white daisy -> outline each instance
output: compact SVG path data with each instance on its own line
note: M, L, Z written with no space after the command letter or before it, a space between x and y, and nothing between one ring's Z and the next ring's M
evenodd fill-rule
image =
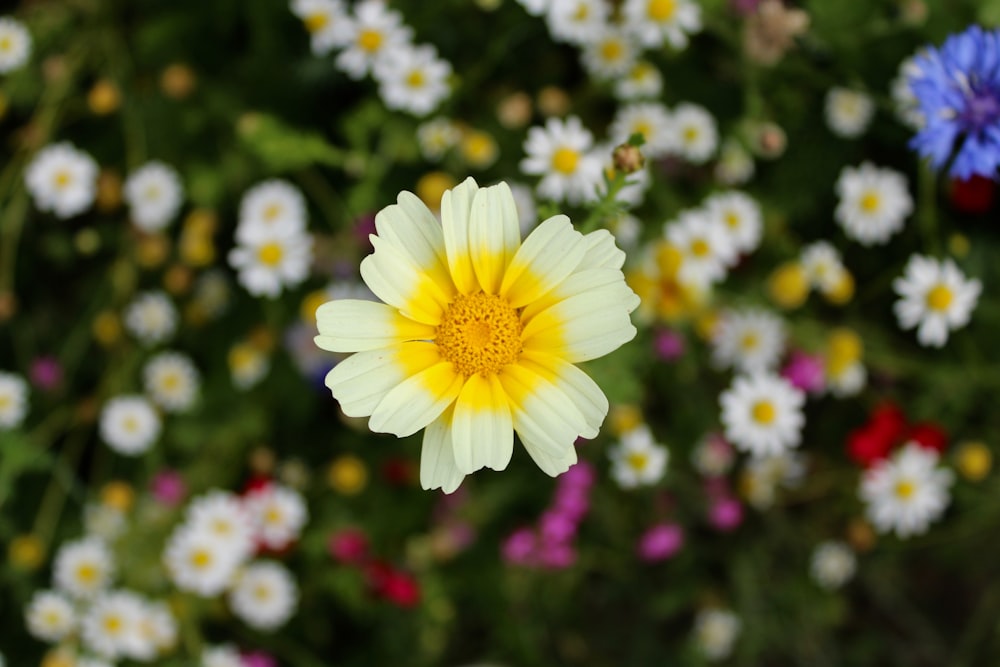
M840 87L832 87L826 95L824 110L826 123L832 132L837 136L843 138L856 138L860 136L868 129L875 112L875 104L871 96L861 91Z
M0 430L13 429L21 425L28 411L28 385L24 378L17 374L0 371Z
M694 633L694 641L700 652L710 661L716 661L723 660L731 654L734 644L740 633L742 626L741 619L729 610L715 609L707 609L699 612L695 618Z
M890 94L892 98L897 116L902 123L911 129L916 130L922 128L925 122L919 103L910 86L910 80L922 76L921 71L915 62L915 57L910 57L903 60L900 64L896 76L890 84Z
M691 461L693 466L703 477L721 477L727 474L732 467L736 457L735 449L717 432L709 432L697 444L691 454Z
M834 218L842 227L848 237L866 246L885 243L894 234L902 229L905 219L913 210L913 202L908 190L906 179L903 174L887 168L879 168L870 163L866 162L858 167L845 167L838 178L836 189L839 199Z
M6 73L22 67L30 57L32 49L32 38L26 27L20 22L9 17L0 17L0 74Z
M151 654L150 659L157 653L165 653L176 647L178 636L178 630L177 621L166 602L148 602L144 605L142 618L140 620L140 631L147 642Z
M611 475L622 489L631 489L641 486L652 486L663 478L670 457L667 448L655 442L653 435L645 424L622 434L619 445L609 452L612 463Z
M805 471L804 457L800 453L793 451L786 451L780 453L751 458L744 469L742 479L744 492L748 502L756 508L762 510L772 506L776 498L779 487L795 488L801 484Z
M925 449L910 441L889 459L883 459L866 471L860 485L859 496L866 504L866 514L879 532L886 533L893 530L900 539L926 532L927 528L943 514L950 501L949 489L955 477L951 471L938 466L939 457L936 451Z
M409 45L412 35L412 30L403 24L402 18L399 12L389 9L383 0L363 0L354 7L354 15L350 25L352 29L345 48L338 56L335 62L336 66L354 79L360 79L370 71L376 62L387 54Z
M606 24L608 10L604 0L551 0L546 15L546 22L550 33L554 40L580 45L592 42L602 33Z
M851 364L826 365L825 385L834 397L843 398L854 396L860 393L867 383L867 372L862 362L856 361Z
M308 223L306 201L300 190L289 182L279 179L270 179L257 184L245 192L240 202L238 229L281 229L290 232L304 232Z
M184 193L180 177L173 168L160 162L153 161L147 163L128 176L123 187L123 195L130 208L131 219L138 228L150 232L159 231L165 228L176 216L183 202Z
M213 491L193 499L186 512L185 524L191 531L210 534L219 541L241 561L249 557L254 549L254 523L250 514L239 498L232 493L221 491Z
M27 607L25 614L28 631L35 637L44 641L52 643L58 642L72 633L75 629L77 622L75 610L71 602L65 596L53 591L37 591L33 596Z
M781 318L764 310L752 308L730 310L723 313L713 332L712 340L713 350L713 361L719 368L732 368L745 373L773 370L777 365L784 351L786 337L784 324Z
M54 213L57 217L65 219L81 213L91 206L95 198L98 166L90 155L77 149L70 142L61 142L42 148L25 168L25 180L26 186L39 210Z
M930 257L913 255L906 264L903 275L893 281L893 288L900 298L893 306L901 328L906 329L917 328L917 339L924 346L942 347L946 343L950 331L964 327L969 321L982 289L982 283L977 279L967 279L950 258L940 261Z
M232 382L239 389L244 390L249 389L256 385L268 374L271 365L270 356L250 343L240 343L233 346L229 351L228 358Z
M753 176L755 172L755 164L749 151L737 139L727 138L722 144L718 161L714 170L715 178L721 183L728 186L735 186L747 183Z
M719 222L710 218L702 211L690 210L681 213L677 220L666 224L664 228L664 237L682 254L682 262L678 274L679 282L699 288L706 288L724 278L726 274L726 267L732 263L736 250L730 237Z
M739 376L734 379L732 385L720 395L721 419L727 439L739 449L757 456L779 453L799 445L804 419L802 409L805 398L803 393L783 378L772 374L761 373L748 376Z
M633 70L636 62L637 51L631 36L623 30L615 26L604 25L599 33L586 43L581 54L583 64L592 75L599 79L605 80L623 77Z
M856 569L856 556L847 544L837 541L826 541L816 546L812 554L810 565L810 574L813 580L824 589L833 590L840 588L853 577Z
M105 589L110 583L114 567L112 555L104 543L94 538L86 538L62 544L55 557L53 568L53 583L58 590L80 598L88 598Z
M433 111L451 92L448 80L452 73L452 65L439 57L435 48L429 45L423 45L396 49L388 53L375 64L373 73L379 84L379 95L388 109L405 111L417 116L424 116Z
M540 16L546 12L551 4L551 0L516 0L525 10L528 13L533 16Z
M294 613L298 599L298 589L289 571L275 562L256 562L242 569L228 597L229 604L234 614L255 629L267 631L274 630L285 624Z
M110 399L103 407L99 421L100 437L111 449L123 455L134 456L147 451L159 437L161 429L161 420L153 406L145 397L136 395L122 395Z
M593 145L593 137L578 118L574 116L562 121L551 117L544 127L531 127L524 147L526 156L519 165L524 174L543 176L537 188L539 195L557 202L565 201L573 205L596 199L597 188L602 179L601 158L589 152Z
M659 97L663 88L663 79L659 69L649 61L639 61L629 69L626 75L618 79L615 84L614 91L616 97L621 100L651 99Z
M175 352L163 352L153 357L146 363L143 372L145 390L156 404L168 412L184 412L191 408L198 394L200 379L198 371L189 356Z
M202 653L198 667L244 667L244 663L238 650L230 644L216 646L205 648Z
M278 227L267 229L256 227L239 227L236 236L237 246L230 251L228 258L229 264L238 271L238 281L251 295L275 298L285 289L296 287L308 278L312 254L312 236L297 231Z
M124 323L127 330L143 344L149 346L166 341L173 336L176 330L178 319L177 310L169 296L161 291L149 291L138 294L126 307L124 313Z
M612 143L619 144L626 142L634 134L641 134L645 140L641 152L653 159L664 157L677 147L673 144L675 137L670 113L665 106L657 102L644 102L631 104L619 107L609 128L609 132Z
M704 201L703 207L709 218L718 221L729 236L737 253L752 253L759 245L763 230L762 214L760 206L752 197L740 191L727 191L713 194Z
M666 41L675 49L684 49L688 44L689 36L700 31L702 27L700 6L692 0L625 0L623 11L627 29L635 34L645 47L658 47Z
M211 597L217 595L229 587L243 558L240 552L231 548L231 543L217 538L215 534L204 530L197 530L185 524L174 530L167 542L163 554L163 562L170 579L179 589L197 594L203 597Z
M711 158L717 149L718 141L718 133L715 121L711 114L703 107L689 103L681 103L675 107L672 116L672 120L674 128L673 148L681 157L695 164L703 164Z
M452 148L456 145L461 138L461 131L451 118L438 117L427 121L417 127L417 139L421 154L428 161L437 162Z
M840 254L834 246L826 241L818 241L803 247L801 254L800 261L812 285L824 293L831 293L836 291L842 282L845 270Z
M342 0L292 0L290 7L292 13L302 20L306 29L310 35L310 44L313 54L320 56L325 55L334 49L343 47L350 42L352 34L350 20Z
M80 622L82 642L87 649L109 660L116 660L123 657L135 658L148 654L148 642L142 635L139 623L142 613L142 603L138 596L126 591L113 591L101 595L82 615Z
M245 500L245 506L255 527L258 540L270 548L280 550L298 538L308 517L306 505L301 495L288 487L272 484L248 494Z

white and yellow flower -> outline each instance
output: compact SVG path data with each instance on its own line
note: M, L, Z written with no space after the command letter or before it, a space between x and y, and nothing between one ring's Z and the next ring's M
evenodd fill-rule
M52 213L62 219L70 218L84 211L92 205L96 196L98 165L89 154L76 148L70 142L61 142L45 147L38 152L25 169L25 181L27 188L39 210Z
M0 430L16 428L21 425L28 411L28 385L24 378L17 374L0 371Z
M601 159L592 153L593 136L583 125L578 117L572 116L563 121L551 117L544 127L531 127L524 145L526 156L520 163L520 168L525 174L543 176L536 190L540 196L558 202L565 201L572 204L595 200L602 177Z
M621 435L620 443L609 453L612 463L611 475L622 489L631 489L641 486L652 486L663 478L669 459L669 452L666 447L656 442L648 426L643 424Z
M31 35L27 29L21 22L9 17L0 17L0 75L21 68L30 58L32 47L32 40Z
M738 448L755 456L778 454L799 445L804 421L802 409L805 399L804 394L783 378L772 374L760 373L752 375L736 377L730 388L720 394L721 418L726 438Z
M893 288L900 298L893 307L900 325L904 329L917 328L917 340L924 346L942 347L946 343L950 331L964 327L969 321L983 287L979 279L967 279L950 258L940 261L930 257L913 254L904 269L904 275L893 281Z
M609 353L636 335L628 314L639 305L620 270L625 258L606 230L582 236L562 214L544 221L521 243L514 201L507 184L480 189L471 177L443 195L440 224L416 196L405 191L376 217L375 251L360 264L363 279L384 304L343 299L322 305L317 314L317 346L335 352L357 352L331 370L325 381L347 416L370 417L369 428L403 437L425 428L421 461L421 486L454 491L465 476L481 468L506 469L512 455L515 430L531 457L548 475L560 474L576 461L575 439L596 436L609 406L598 385L573 364Z
M681 103L676 106L672 113L672 120L674 136L671 141L673 150L686 160L695 164L702 164L708 161L716 152L718 145L718 131L715 119L704 107L690 103Z
M75 630L77 623L76 613L72 604L65 596L53 591L37 591L29 603L25 613L27 627L30 634L39 639L49 642L57 642L68 636Z
M900 539L924 533L932 522L936 521L945 511L950 501L950 487L954 480L954 474L950 470L940 467L938 453L910 442L895 453L891 459L882 460L866 471L860 485L859 496L866 504L866 514L880 533L894 532Z
M690 0L626 0L623 10L627 28L635 34L645 47L659 47L666 41L675 49L683 49L688 45L689 35L699 32L702 27L700 6L697 2Z
M615 26L604 25L599 33L591 40L586 43L581 55L583 64L591 74L603 80L621 77L627 74L635 65L637 54L637 49L630 35L621 29Z
M451 64L438 56L436 49L431 44L397 49L389 53L375 64L373 73L379 84L379 94L387 108L404 111L416 116L425 116L434 110L452 92L448 80L452 72Z
M79 598L88 598L105 589L110 583L115 564L110 552L103 542L94 538L87 538L63 544L55 557L53 569L53 580L57 589Z
M550 0L549 6L546 13L546 23L553 40L579 45L583 45L595 40L605 28L608 11L607 4L602 0Z
M290 7L292 13L302 20L304 25L310 36L310 46L314 55L325 55L334 49L345 46L350 40L352 31L348 15L342 0L292 0Z
M363 0L355 6L350 23L351 30L344 49L338 56L335 62L336 66L354 79L359 79L366 75L374 66L380 60L397 49L404 48L410 43L412 36L412 29L404 25L401 14L397 11L390 9L383 0Z
M148 361L143 370L144 387L146 392L158 406L169 412L183 412L190 409L197 397L200 384L200 377L198 371L189 356L175 352L163 352L153 357Z
M824 112L827 125L836 136L844 138L855 138L861 136L869 126L875 112L875 103L871 96L861 91L840 87L833 87L828 92L825 99Z
M913 201L908 189L906 178L902 173L886 168L880 168L867 162L857 167L845 167L838 178L836 189L839 199L835 212L835 218L848 237L866 246L886 243L890 237L902 229L906 218L913 210Z
M128 176L123 187L123 195L129 206L131 219L138 228L149 232L160 231L169 225L177 214L183 202L184 192L180 176L173 168L161 162L153 161L147 163Z
M261 561L250 564L241 570L228 596L229 605L236 616L255 629L265 631L272 631L285 624L293 614L296 608L298 599L298 589L289 571L278 563Z
M228 257L229 264L238 271L238 280L251 295L275 298L285 289L295 287L307 279L312 258L312 237L289 226L276 226L269 229L245 226L238 227L236 236L237 244L231 251Z
M784 324L781 318L765 310L752 308L725 310L714 330L712 338L713 352L713 362L720 368L732 368L747 373L772 370L776 367L784 351L786 336Z
M653 64L648 61L643 60L634 64L625 75L615 82L614 93L619 100L655 99L661 94L663 87L663 78L659 69Z
M857 560L855 554L847 544L839 541L826 541L816 546L812 554L810 562L810 574L813 580L821 587L828 590L835 590L841 587L852 578L856 570Z
M100 438L113 450L127 456L136 456L148 450L159 437L162 425L161 420L155 409L145 397L136 395L121 395L110 399L102 409L99 421Z

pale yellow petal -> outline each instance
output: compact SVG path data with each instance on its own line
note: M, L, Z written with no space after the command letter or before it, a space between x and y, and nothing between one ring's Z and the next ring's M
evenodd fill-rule
M578 459L575 446L571 445L564 447L558 455L550 454L549 450L539 445L533 440L522 435L521 439L525 449L540 469L551 477L555 477L567 471Z
M410 258L412 264L419 267L430 275L434 282L450 295L455 294L447 264L443 232L441 225L426 206L412 193L404 191L397 198L398 204L386 207L376 215L375 223L378 236L393 245L396 249Z
M522 336L524 350L559 356L572 364L606 355L634 338L637 332L622 304L622 291L615 286L579 294L557 303L533 317L525 326Z
M445 493L453 493L458 487L466 475L457 468L454 458L452 432L452 414L453 410L450 406L435 420L428 425L424 433L420 461L420 479L422 488L428 490L440 488Z
M639 305L639 299L627 284L621 271L616 269L606 268L594 268L576 271L542 297L525 306L521 313L521 320L527 326L535 315L563 300L573 296L590 292L612 288L618 290L620 294L619 307L630 313Z
M522 307L541 297L571 274L581 262L586 252L586 245L582 235L574 229L566 216L557 215L541 223L525 240L512 260L504 276L500 292L516 308Z
M324 303L317 309L316 316L319 335L314 338L316 345L322 349L343 353L377 349L411 340L433 340L435 330L433 326L416 322L405 317L394 308L383 303L361 300L343 299Z
M440 362L440 357L434 345L420 342L412 342L389 348L359 352L338 363L326 376L326 385L340 404L344 414L353 417L365 417L370 415L389 392L408 378Z
M450 285L438 285L428 267L417 266L391 243L372 235L371 239L376 251L361 262L360 270L362 278L375 295L384 302L396 308L405 316L416 321L434 326L439 324L444 310L451 301Z
M497 185L481 189L475 194L471 211L469 231L469 244L474 272L483 291L489 294L497 294L507 267L517 251L520 241L520 236L516 206L509 187L505 182Z
M452 428L455 463L463 473L468 474L484 467L499 470L505 469L511 459L513 448L513 426L511 412L506 395L496 375L483 376L475 373L468 378L455 404Z
M469 228L472 203L479 186L470 176L461 184L443 194L441 205L441 215L447 261L453 282L459 293L468 294L478 290L478 284L473 267L469 245Z
M585 417L565 392L526 365L518 363L505 367L498 375L501 384L508 397L512 414L514 428L524 441L530 441L532 445L553 457L560 458L582 433L590 431Z
M584 418L587 429L580 433L581 437L591 439L596 437L609 409L609 403L606 396L596 382L581 369L556 357L548 355L525 352L518 363L534 371L559 388L580 410Z
M626 259L625 253L617 247L614 237L609 231L601 229L590 233L584 236L587 246L587 250L580 266L591 268L606 268L621 269Z
M462 376L456 373L451 363L442 361L408 378L388 392L372 413L369 423L369 428L374 431L392 433L400 437L411 435L423 428L439 417L446 408L453 403L462 388L463 380Z

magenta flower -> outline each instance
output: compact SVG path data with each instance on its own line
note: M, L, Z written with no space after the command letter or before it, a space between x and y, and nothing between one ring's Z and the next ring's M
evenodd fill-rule
M648 562L655 562L667 559L679 552L684 543L684 534L682 528L677 524L661 523L651 526L641 537L637 546L637 552L640 558Z

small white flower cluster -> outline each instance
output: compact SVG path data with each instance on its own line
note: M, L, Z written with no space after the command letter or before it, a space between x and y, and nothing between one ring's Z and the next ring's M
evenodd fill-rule
M275 298L285 289L297 286L307 279L312 259L313 240L307 231L308 218L305 199L298 189L286 181L275 179L257 184L244 194L240 207L239 219L235 233L236 245L228 256L229 264L238 271L238 280L251 295Z
M827 125L836 136L843 138L857 138L864 134L873 119L875 111L875 103L871 96L861 91L842 87L834 87L829 90L825 99L824 113Z
M160 289L138 293L125 308L123 315L125 329L143 345L149 347L165 342L172 338L176 332L179 318L177 309L170 297Z
M19 428L28 413L28 384L22 376L14 373L0 371L0 431Z
M379 93L386 107L424 117L434 110L451 92L448 80L452 73L451 65L440 57L432 45L412 43L412 29L404 24L399 12L388 8L384 0L363 0L353 7L353 13L349 13L342 0L292 0L291 9L304 23L311 36L311 45L314 55L325 55L336 49L341 49L335 60L335 65L353 79L359 79L371 73L379 85Z
M800 259L801 264L810 282L811 287L817 290L825 297L834 299L844 291L845 283L853 287L853 279L843 263L840 253L832 244L826 241L817 241L802 248Z
M306 506L301 496L289 488L272 484L251 492L244 499L225 491L214 491L194 499L187 508L184 519L169 537L163 553L163 561L170 579L179 589L204 597L214 597L227 592L229 605L235 615L257 630L273 630L284 624L296 610L298 589L291 575L285 567L275 562L253 559L256 552L263 548L280 551L299 538L307 517Z
M906 218L913 212L914 203L909 192L905 175L892 169L876 167L868 161L857 167L844 167L836 183L836 189L839 199L834 216L848 237L866 246L886 244L891 236L902 230Z
M693 632L695 644L699 651L710 661L720 661L729 656L742 629L741 619L732 611L724 609L706 609L699 612L696 617Z
M676 220L667 222L664 226L664 238L681 253L682 260L678 275L680 282L696 290L704 291L725 278L729 269L744 255L751 253L758 247L763 233L762 213L757 202L743 192L730 191L715 194L706 199L700 208L683 211Z
M612 462L611 476L622 489L632 489L642 486L652 486L661 480L665 473L669 459L669 450L664 446L656 442L648 426L643 424L621 435L619 444L608 453Z
M718 133L714 119L705 108L691 103L679 103L672 111L660 102L638 102L619 107L609 128L611 141L616 144L622 143L635 133L644 136L643 154L654 159L675 156L696 164L703 164L713 155L718 143Z
M777 497L779 488L793 489L798 487L803 480L806 469L804 456L796 451L784 451L779 453L750 458L743 469L742 488L747 501L758 510L765 510L773 505Z
M840 588L854 576L857 565L857 559L854 553L847 544L837 541L826 541L816 546L813 552L810 563L810 574L814 581L821 587L828 590L835 590Z
M98 172L98 166L95 160L87 153L78 149L69 142L60 142L43 147L32 159L25 169L25 184L39 210L52 213L58 218L67 219L86 211L95 201Z
M80 653L75 665L104 666L123 658L146 663L154 662L173 649L177 641L177 622L166 603L153 600L129 589L114 589L115 561L107 544L93 536L65 543L56 554L53 571L53 589L36 591L25 610L27 629L36 638Z
M9 17L0 17L0 74L5 74L20 68L26 64L31 55L32 47L32 38L26 27L20 22Z
M954 480L953 471L939 466L939 456L936 451L923 448L915 442L910 442L895 452L891 458L879 461L865 472L859 488L859 496L866 505L866 514L880 533L894 532L901 539L926 532L930 524L942 516L950 501L950 487Z
M978 279L967 279L951 259L940 260L920 255L912 255L906 265L904 275L893 281L893 288L900 298L895 304L894 310L901 327L905 329L917 328L917 340L922 346L943 347L949 336L949 332L963 327L968 324L983 287Z
M733 368L739 372L750 373L774 370L784 353L786 337L784 322L777 316L764 310L753 308L724 310L712 334L713 362L718 368Z
M128 176L123 187L123 196L129 206L131 221L140 229L147 232L157 232L167 227L176 216L184 200L184 191L180 176L173 168L161 162L151 161L136 170Z

